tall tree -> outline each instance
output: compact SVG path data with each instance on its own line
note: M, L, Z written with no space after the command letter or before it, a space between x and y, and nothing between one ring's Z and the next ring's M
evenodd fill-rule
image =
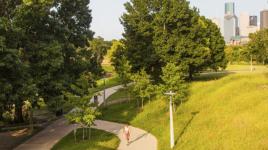
M97 68L101 69L102 67L101 66L103 62L104 58L104 57L107 53L108 50L111 46L111 42L107 41L105 41L102 37L98 37L96 38L95 38L91 41L90 42L89 50L92 51L93 54L96 62L96 68ZM99 71L102 72L102 70Z
M150 78L150 74L149 76L143 68L142 70L137 73L133 74L131 77L131 78L134 83L133 88L134 93L136 93L140 99L141 101L141 108L143 108L144 104L144 102L145 98L149 98L149 94L150 94L148 89L147 89L151 83Z
M226 65L224 54L224 42L218 28L212 22L205 18L200 16L198 10L189 6L189 2L185 0L149 0L145 1L139 0L132 0L124 5L127 11L122 18L122 23L125 28L124 38L126 49L127 58L129 59L134 71L144 67L147 72L153 76L157 76L158 78L161 73L161 67L165 66L169 61L180 66L181 71L185 72L192 79L193 74L207 68L217 69L220 68L224 68ZM156 73L151 73L151 70L156 70Z
M268 29L264 29L252 34L250 34L249 39L250 37L250 41L247 46L248 52L256 61L256 62L266 64L268 63L268 33Z
M153 41L153 24L154 16L152 11L153 7L151 6L155 4L155 1L149 0L132 0L126 3L125 6L127 13L124 13L121 19L121 23L123 24L125 30L124 35L123 33L124 38L123 42L127 50L125 51L127 59L129 60L132 67L132 71L137 72L143 68L152 76L158 79L161 72L161 63L159 58L156 54L152 43Z
M164 67L162 68L162 72L163 72L161 77L163 81L164 85L163 83L162 88L163 92L167 92L170 91L175 92L175 99L173 99L175 104L179 104L179 102L181 103L186 99L187 93L187 84L185 83L183 73L180 71L181 69L173 63L169 63Z
M23 52L25 55L25 59L29 64L30 68L30 72L39 90L40 96L42 96L46 101L50 100L55 101L60 99L61 91L64 90L64 80L63 65L64 61L62 51L62 45L58 42L53 33L56 27L52 25L53 21L50 16L51 10L50 10L53 5L52 1L28 0L18 7L17 12L15 18L15 24L22 29L23 35L21 45Z

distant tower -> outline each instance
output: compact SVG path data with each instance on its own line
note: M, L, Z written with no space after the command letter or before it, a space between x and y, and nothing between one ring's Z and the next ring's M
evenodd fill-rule
M235 14L235 4L232 2L228 2L230 3L225 3L225 8L224 25L224 38L226 43L230 42L230 40L234 37L239 35L238 20L238 19Z
M268 27L268 10L263 10L262 12L261 10L260 17L260 28L263 29L267 29Z
M232 2L228 2L230 3L225 3L225 15L234 15L235 13L235 4Z

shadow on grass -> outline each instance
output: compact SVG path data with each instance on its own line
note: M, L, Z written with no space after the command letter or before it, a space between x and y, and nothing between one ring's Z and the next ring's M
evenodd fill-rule
M192 121L196 116L198 113L199 115L199 111L195 112L192 112L191 115L192 115L190 119L186 124L182 130L182 131L179 135L175 142L175 144L176 146L178 142L182 137L184 133L185 133L187 129L190 125Z
M204 81L217 80L232 74L234 74L234 72L224 71L222 72L214 72L202 73L198 76L194 77L193 81Z
M107 107L101 107L100 110L102 114L102 115L97 118L103 120L116 122L123 123L127 123L129 124L141 111L137 105L135 100L131 100L130 102L126 102L118 104L111 105Z

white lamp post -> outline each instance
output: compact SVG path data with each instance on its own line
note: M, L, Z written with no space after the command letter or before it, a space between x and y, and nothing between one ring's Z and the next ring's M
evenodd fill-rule
M167 95L170 97L170 104L169 105L170 109L169 107L170 113L170 144L172 145L170 145L172 149L174 146L174 132L173 121L173 117L172 102L172 96L176 94L175 93L171 91L164 94Z
M105 107L106 105L106 99L105 101L106 97L106 93L105 88L106 90L105 85L106 87L106 81L104 76L103 80L104 78L104 83L103 96L103 102Z

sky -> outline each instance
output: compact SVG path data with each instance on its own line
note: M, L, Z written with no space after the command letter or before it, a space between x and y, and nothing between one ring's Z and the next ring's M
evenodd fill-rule
M107 40L118 39L122 38L122 34L124 30L122 25L120 23L119 19L125 11L124 7L124 3L129 0L91 0L90 8L92 12L93 21L92 19L91 29L95 32L95 37L100 36ZM260 11L264 9L268 9L268 1L266 0L210 0L189 0L191 5L197 7L199 10L201 15L203 15L209 18L215 18L213 17L220 18L222 21L224 14L224 2L235 2L236 15L239 17L240 12L246 12L252 15L257 15L259 20Z

